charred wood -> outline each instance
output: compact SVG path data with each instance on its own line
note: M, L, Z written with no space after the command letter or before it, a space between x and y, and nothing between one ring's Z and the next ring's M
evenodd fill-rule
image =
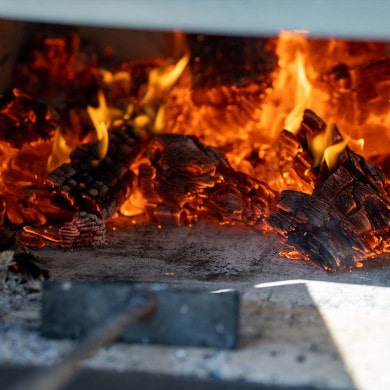
M90 246L100 246L106 243L106 232L104 220L95 214L91 214L84 211L82 212L77 212L71 221L66 223L60 228L59 232L60 244L62 248L72 248Z
M46 173L47 159L50 154L51 148L50 142L37 141L33 143L26 143L19 149L10 148L6 143L1 143L0 148L0 157L2 160L2 168L0 184L0 225L5 224L9 222L13 225L22 225L24 222L34 226L41 226L45 224L47 220L56 217L57 211L49 204L50 192L44 187L43 182Z
M154 218L161 213L166 214L167 205L170 205L171 214L183 217L178 210L185 209L187 220L195 220L201 215L212 219L220 223L228 223L243 222L251 225L255 225L261 230L263 218L267 215L277 195L265 183L233 170L224 155L216 149L200 142L196 137L170 134L155 136L149 145L148 156L152 165L149 169L143 168L141 191L150 203L156 202L156 194L158 198L153 214ZM144 173L148 173L148 181Z
M26 280L45 280L49 279L49 273L48 271L33 254L25 252L18 252L14 254L12 263L9 268L14 271L23 275Z
M304 259L313 261L320 266L329 271L350 269L366 258L370 251L362 238L356 231L354 224L327 202L319 197L295 191L284 191L277 205L277 211L271 214L268 220L270 224L284 239L286 243L297 249Z
M129 195L133 187L134 175L129 169L129 165L139 153L140 145L127 128L116 128L109 133L109 146L107 154L102 160L98 160L95 143L82 144L73 151L70 156L70 163L65 163L53 171L47 176L46 183L52 191L52 203L61 208L74 211L85 211L95 214L104 219L113 215Z
M338 162L338 166L334 171L330 173L322 171L313 194L325 200L354 224L356 231L374 252L380 253L387 249L389 245L390 233L389 223L390 217L390 206L389 199L386 189L388 180L380 169L352 151L348 147L340 156Z
M307 148L307 141L303 140L300 132L296 135L283 129L277 141L278 158L274 158L278 165L277 169L274 170L280 173L280 179L283 188L298 190L308 193L312 192L314 188L316 177L315 173L312 169L313 160ZM302 126L305 125L303 121Z
M369 55L360 62L353 64L346 64L342 63L336 66L324 75L323 78L326 83L328 89L329 95L335 103L335 107L340 107L338 116L345 119L346 123L351 122L355 123L359 125L364 124L370 116L375 115L381 116L386 113L386 97L389 93L390 59L386 50L379 52L373 57ZM365 53L361 49L360 53Z
M0 96L0 140L6 142L11 146L15 148L19 148L26 143L39 140L47 140L51 138L58 125L58 119L54 111L44 104L33 99L21 90L15 88L3 92Z
M312 194L304 194L293 191L283 191L276 209L270 216L268 223L290 244L306 258L310 258L327 270L347 269L356 265L359 266L361 261L377 253L381 253L389 249L390 231L388 224L390 217L390 205L387 189L389 185L386 175L376 166L346 147L344 151L339 155L336 168L330 170L324 162L318 169L313 170L315 177L315 184ZM297 136L304 149L308 149L310 138L314 135L324 130L326 126L325 122L311 111L306 110L300 131ZM342 138L336 127L334 127L332 142L339 142ZM349 249L342 249L345 244Z
M50 30L45 33L34 34L25 47L17 61L15 76L16 85L26 91L34 97L44 101L60 112L67 112L70 108L79 107L83 108L98 101L96 96L101 84L98 63L98 51L96 46L82 39L77 33L53 34Z

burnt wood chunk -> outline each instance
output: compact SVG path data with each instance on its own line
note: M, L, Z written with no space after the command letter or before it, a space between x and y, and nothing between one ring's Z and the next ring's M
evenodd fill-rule
M221 223L229 223L242 222L260 227L263 219L269 212L276 197L275 193L264 183L239 172L234 171L224 155L216 149L201 143L197 137L171 134L157 135L149 144L148 153L151 164L151 168L142 167L140 179L140 188L150 205L151 214L153 219L160 220L159 214L167 214L167 204L173 214L179 215L178 210L185 210L186 217L190 222L197 219L201 215ZM181 216L177 221L183 220ZM153 209L152 203L156 203Z
M77 107L82 108L97 102L96 95L102 84L98 64L98 53L97 46L82 38L76 33L54 34L47 27L47 34L43 33L35 34L28 40L19 57L16 64L15 80L16 86L28 92L31 96L42 100L62 113L67 112L70 108Z
M338 165L333 172L329 172L324 166L321 171L315 188L313 194L325 200L352 222L355 226L355 230L370 246L372 251L379 253L387 249L390 244L390 230L389 226L390 214L390 203L386 188L388 188L388 180L383 172L379 168L360 156L353 152L347 147L343 153L339 156Z
M10 269L15 272L22 274L26 280L39 280L41 281L49 279L49 273L47 269L41 264L38 258L31 254L26 252L20 252L14 254L13 258L13 262L10 266Z
M58 118L54 111L44 104L32 99L31 97L19 89L14 88L6 91L0 94L0 141L7 142L11 147L19 148L26 143L39 140L47 140L51 138L58 125Z
M389 181L385 174L376 166L346 147L344 151L339 155L336 167L331 170L324 163L317 169L313 171L315 175L314 188L312 194L305 194L293 191L283 191L275 212L271 213L268 222L282 237L305 257L312 260L327 270L347 269L376 254L388 250L390 245L390 205L388 193ZM303 149L309 148L310 137L324 130L327 125L317 115L306 109L300 130L297 137L301 142ZM342 138L335 126L331 143L339 142Z
M311 169L313 160L307 148L307 144L306 137L302 137L300 132L296 135L286 130L282 130L278 139L278 144L280 151L278 156L280 159L280 165L279 170L281 173L284 189L296 189L307 193L313 191L315 183L316 176ZM303 121L301 126L304 126L305 121ZM313 117L312 120L317 119Z
M71 248L89 246L99 246L105 244L106 240L106 230L104 220L96 215L87 213L86 211L76 213L71 222L66 222L59 230L60 244L62 248Z
M128 197L132 189L135 176L128 167L138 154L140 150L139 144L128 129L113 129L109 134L109 146L107 154L102 160L98 160L95 143L82 144L73 151L70 156L70 163L63 164L47 175L46 183L53 190L52 203L58 207L73 211L84 211L95 214L104 219L113 215Z
M313 261L327 271L344 270L355 267L357 263L365 259L370 251L361 237L356 231L355 225L324 200L315 196L295 191L283 191L277 205L277 211L271 214L268 221L275 230L284 238L285 242L299 251L303 258Z

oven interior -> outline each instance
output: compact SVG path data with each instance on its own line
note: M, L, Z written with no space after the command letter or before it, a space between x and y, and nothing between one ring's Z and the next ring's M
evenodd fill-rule
M388 293L390 264L385 248L364 260L360 269L361 256L338 272L328 272L304 256L296 261L279 255L288 250L275 234L261 234L265 228L237 221L235 212L215 214L215 200L211 217L193 217L186 208L185 215L162 208L144 209L140 216L130 206L106 219L106 244L102 246L77 246L66 248L43 238L46 246L40 249L31 244L28 251L35 256L54 280L148 282L159 282L214 291L233 289L241 293L240 346L235 352L208 349L114 344L84 363L85 377L90 369L131 376L131 380L148 380L155 375L176 380L172 386L188 380L190 384L216 386L229 382L232 387L268 386L272 388L366 388L367 384L376 383L384 388L390 382L386 372L386 329L390 326ZM236 172L269 174L269 165L263 165L256 171L254 164L275 147L277 136L285 127L299 128L305 108L311 109L323 119L345 129L344 141L353 153L361 152L361 138L365 141L364 157L386 169L388 147L387 110L390 74L388 63L389 44L383 39L368 40L362 39L334 40L308 36L304 33L256 36L220 35L193 32L186 34L166 31L123 29L104 27L58 25L5 20L0 25L3 33L1 85L3 91L14 87L15 71L21 52L38 32L65 39L74 33L90 42L98 43L108 62L138 64L152 63L148 69L159 68L158 59L163 58L165 67L173 68L191 51L190 72L185 73L166 99L165 123L175 135L184 129L185 136L195 134L205 144L223 151ZM1 332L6 342L0 347L0 358L6 374L23 366L44 366L59 361L72 347L72 342L47 340L39 336L40 292L32 282L27 289L15 275L4 286ZM270 93L276 82L273 75L280 65L281 51L290 50L293 45L297 47L286 55L285 60L293 58L297 67L308 56L310 62L304 64L307 74L295 69L292 90L282 84L277 95ZM299 184L283 180L283 190L307 192L310 187L301 176ZM34 91L37 74L27 73L27 80L21 80ZM51 233L72 216L73 210L58 222L53 220ZM39 237L45 228L33 226L29 234ZM376 229L373 234L385 243L387 234ZM293 77L288 73L276 80L281 83ZM144 81L145 94L153 88ZM38 156L37 152L28 150L27 157ZM308 88L304 78L315 81ZM244 147L256 145L250 154ZM93 106L100 104L96 94ZM156 110L150 116L156 120ZM333 138L328 133L321 138ZM260 135L254 132L263 129Z

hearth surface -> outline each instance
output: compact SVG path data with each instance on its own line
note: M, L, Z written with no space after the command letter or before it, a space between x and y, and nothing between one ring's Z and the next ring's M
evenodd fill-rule
M241 292L240 347L233 351L223 351L215 349L115 344L101 350L97 355L82 364L87 368L120 372L159 374L229 381L242 381L261 385L334 389L387 389L390 384L390 377L388 373L390 321L390 257L384 255L365 264L363 268L350 272L330 274L310 263L288 260L279 256L278 252L283 248L274 236L263 236L237 226L222 226L201 222L191 227L164 227L160 229L155 225L139 223L125 226L120 219L108 224L108 244L102 248L71 250L66 251L50 247L35 252L55 280L85 280L162 282L213 291L223 289L235 289ZM45 339L39 335L41 294L18 289L12 292L3 288L0 300L0 365L47 366L59 362L74 345L72 341L58 341Z

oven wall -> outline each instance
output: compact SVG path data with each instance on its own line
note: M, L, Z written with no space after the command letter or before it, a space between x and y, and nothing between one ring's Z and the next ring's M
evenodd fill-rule
M22 43L24 33L23 22L11 21L0 21L0 89L3 90L12 86L13 68Z
M105 1L93 0L26 0L10 1L2 0L0 4L0 18L20 20L99 26L171 31L178 29L182 31L236 35L256 36L275 35L282 30L305 30L314 35L323 37L336 36L347 39L369 39L373 40L389 38L388 17L390 13L390 2L383 0L339 0L335 1L323 0L275 0L201 0L193 1L171 0L167 1L155 0L134 0L130 1L116 0Z

